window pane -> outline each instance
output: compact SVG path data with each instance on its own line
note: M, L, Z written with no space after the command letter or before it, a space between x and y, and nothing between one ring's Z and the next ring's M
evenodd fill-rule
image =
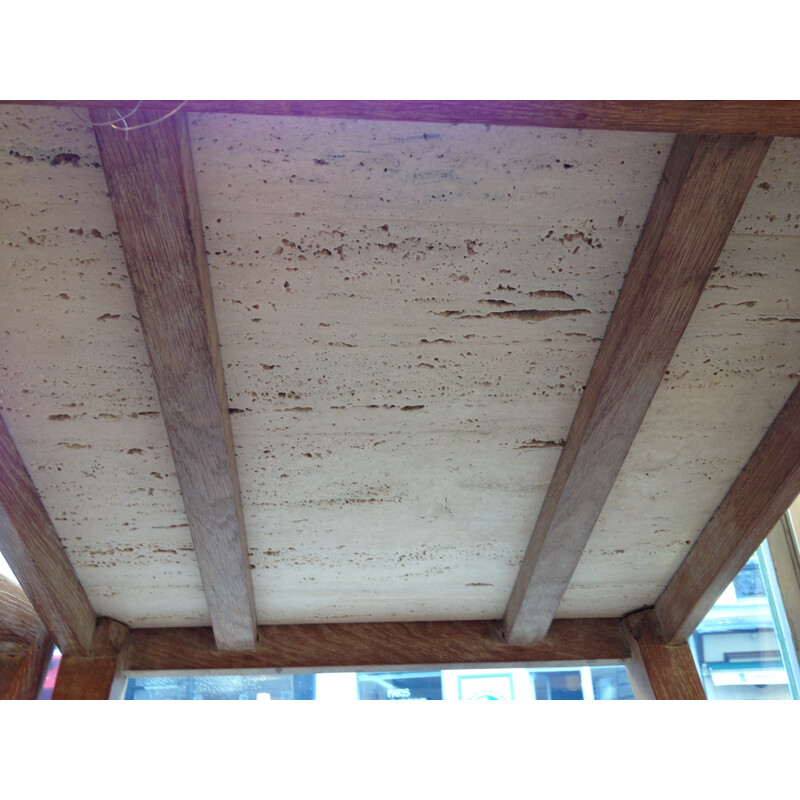
M635 700L633 691L628 679L627 670L622 666L612 666L608 667L592 667L591 671L594 700Z
M314 699L313 675L272 675L264 676L244 675L240 676L185 676L129 679L126 689L125 699L142 700L277 700Z
M584 667L577 665L571 668L544 669L506 668L433 671L409 671L388 673L329 673L317 675L178 676L128 679L125 699L148 700L245 699L309 699L349 701L358 700L610 700L634 699L624 666Z
M782 619L782 606L769 559L768 548L763 544L724 592L692 636L690 642L708 699L797 699L797 679L789 650L788 631Z
M403 673L359 673L357 677L358 699L363 700L442 700L442 681L440 672L405 672Z
M531 679L535 688L535 699L540 700L583 700L584 696L582 688L580 671L575 670L565 671L548 671L540 670L531 672Z

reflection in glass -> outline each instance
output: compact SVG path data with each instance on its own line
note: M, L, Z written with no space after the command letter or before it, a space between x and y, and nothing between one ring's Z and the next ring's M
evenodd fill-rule
M153 678L130 678L127 685L125 699L144 700L249 699L317 699L322 701L393 700L633 700L633 694L624 665L599 667L577 666L573 668L542 669L508 668L482 669L459 669L440 671L409 671L386 673L328 673L316 675L176 676Z
M782 604L772 572L768 548L765 542L750 559L695 631L690 641L708 699L798 699L796 676L789 654L788 632L782 617Z

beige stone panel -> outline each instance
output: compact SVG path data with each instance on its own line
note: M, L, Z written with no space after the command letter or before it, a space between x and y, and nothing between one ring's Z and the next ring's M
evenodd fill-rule
M798 236L800 232L800 140L791 138L775 138L754 182L753 186L733 227L733 234L781 236Z
M191 127L243 495L259 622L405 619L496 618L502 615L521 558L646 214L671 138L406 124L196 117Z
M673 137L660 135L192 114L190 124L243 497L260 623L499 617L503 608L646 215ZM97 612L134 625L207 624L205 605L178 488L92 132L70 109L0 107L0 272L0 406ZM558 616L606 616L653 602L800 376L797 141L776 139L601 517Z
M217 217L227 220L256 209L261 215L301 215L317 208L332 218L389 221L416 219L437 222L503 225L529 224L542 219L610 227L642 224L673 139L672 135L437 124L196 114L189 117L202 204L210 228Z
M338 589L359 619L379 619L371 605L357 606L381 588L401 601L394 610L405 619L425 619L422 609L448 595L451 599L443 618L494 618L507 599L535 512L558 456L559 448L513 449L513 442L472 435L453 436L451 432L427 434L406 432L387 439L361 436L327 437L317 449L314 435L273 448L273 464L256 486L242 492L247 514L255 592L261 621L299 621L297 613L317 591ZM317 609L314 620L327 619L327 608ZM292 597L296 581L302 577L303 591Z

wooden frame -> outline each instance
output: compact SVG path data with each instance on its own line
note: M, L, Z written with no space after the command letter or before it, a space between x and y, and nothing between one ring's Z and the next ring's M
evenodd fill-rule
M767 540L778 586L794 648L795 658L800 662L800 553L795 535L792 530L792 523L786 513L768 535Z
M188 130L184 115L175 115L159 124L125 134L101 124L95 130L121 240L185 506L217 645L222 649L252 649L255 645L256 615L234 449ZM91 111L95 124L108 121L103 111ZM144 112L145 119L158 120L159 112Z
M0 573L0 653L14 652L18 649L27 647L34 638L41 623L21 588L8 578Z
M359 670L391 667L484 665L514 663L526 664L586 661L619 663L630 656L618 619L591 619L587 620L557 620L546 638L536 645L511 645L504 640L499 621L328 624L268 626L261 627L258 648L252 652L226 653L215 649L211 630L204 628L162 629L134 629L125 669L127 674L175 671L263 671L276 669L294 671Z
M637 699L679 700L705 700L706 696L690 647L686 643L671 645L666 643L658 628L658 622L652 610L632 613L622 621L627 641L631 651L631 657L627 665L629 678Z
M631 660L632 670L656 697L662 692L653 682L661 668L676 675L687 670L685 632L740 556L741 544L723 561L702 557L703 550L732 543L717 532L733 521L748 529L747 548L797 481L798 464L779 455L781 436L797 451L797 410L793 407L776 433L769 432L660 599L654 613L619 620L553 620L559 601L654 393L770 142L765 136L800 136L800 103L793 101L736 102L666 101L410 101L192 101L183 111L669 132L680 133L672 153L524 561L505 619L507 643L497 622L390 623L349 625L266 626L256 633L256 620L231 433L185 117L177 113L153 128L130 132L130 140L107 126L95 129L192 531L212 619L212 629L135 630L129 640L119 623L95 620L93 610L72 613L70 603L84 591L62 575L72 569L3 424L0 428L0 469L14 474L12 495L0 495L0 543L6 529L19 538L24 572L43 531L49 573L26 579L36 597L34 604L68 656L59 696L103 695L78 686L92 669L117 681L124 659L130 671L366 668L384 666ZM179 105L166 100L145 103L134 122L157 120ZM699 572L707 588L692 596L693 610L683 613L678 598ZM41 101L41 104L91 106L94 122L106 122L105 101ZM192 413L204 422L189 424L173 400L192 398ZM191 362L185 343L202 340L202 363ZM762 507L749 515L742 504L753 496L763 497ZM553 578L537 597L539 573ZM181 279L171 284L165 264L180 271ZM188 309L177 325L172 318L175 307ZM32 514L37 522L28 529L18 522ZM724 138L706 139L684 134L724 134ZM211 470L198 453L213 452ZM167 213L148 216L147 209L157 206ZM770 465L778 449L779 476ZM180 371L194 381L184 385Z
M52 656L54 645L49 633L41 624L36 635L27 648L22 652L10 655L0 655L0 700L36 700L41 691Z
M52 654L54 643L49 633L39 620L21 589L5 577L0 574L0 700L35 700L41 689Z
M652 399L655 394L771 142L766 138L681 136L677 136L652 205L541 510L505 614L506 635L510 641L536 641L546 633Z
M43 505L4 422L0 416L0 549L14 572L35 610L61 651L65 653L86 653L90 646L96 620L92 606L70 562L49 516Z
M99 620L94 632L91 650L86 656L69 655L63 657L57 675L53 695L53 700L97 700L122 699L126 680L123 670L130 639L130 630L124 625L116 621L104 618Z
M800 136L800 101L641 101L637 100L497 101L308 100L294 101L195 100L186 102L181 108L187 112L195 112L408 121L438 123L454 123L698 134L734 134L760 136ZM131 100L44 100L40 101L1 101L23 104L87 107L116 107L126 113L137 105ZM167 112L179 106L182 101L145 101L141 108Z

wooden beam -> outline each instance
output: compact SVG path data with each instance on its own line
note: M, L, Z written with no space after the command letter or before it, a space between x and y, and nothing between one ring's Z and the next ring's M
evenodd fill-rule
M41 691L53 652L54 644L49 632L40 623L33 639L25 650L15 655L0 654L0 700L35 700Z
M546 633L630 447L720 253L771 141L765 138L677 136L626 277L541 510L506 611L506 635L510 642L537 641Z
M705 692L688 644L671 645L666 643L659 629L656 617L651 609L632 614L623 619L623 626L631 654L630 661L626 664L629 677L636 699L677 700L706 700Z
M4 576L0 575L0 700L19 699L36 699L43 683L53 650L53 641L49 633L40 621L21 588Z
M719 135L800 136L800 101L639 101L617 100L517 101L511 100L487 101L326 100L274 101L219 100L191 100L181 108L187 112L199 112L425 122L636 131ZM104 108L115 107L126 113L137 105L131 100L59 100L26 101L1 101L22 104ZM181 101L144 101L142 108L165 113L177 107ZM141 120L131 117L130 125Z
M256 617L235 456L187 123L183 115L175 115L157 124L124 134L105 125L95 128L113 207L182 493L217 645L222 649L249 649L255 646ZM106 113L96 110L91 113L96 123L106 121ZM158 120L159 112L145 112L144 121Z
M656 603L656 612L667 641L672 643L685 642L712 607L727 585L731 582L800 492L800 384L798 384L709 521Z
M500 621L374 623L261 626L258 649L253 652L228 653L215 650L211 630L204 628L162 629L134 629L125 672L272 670L279 669L307 671L348 670L412 666L445 667L514 663L619 662L630 657L619 622L615 619L565 620L555 621L547 637L536 645L510 645L504 641Z
M94 633L91 650L87 656L63 656L59 668L53 694L53 700L97 700L122 699L126 679L123 673L123 668L130 639L130 631L125 625L110 619L104 618L99 620Z
M17 651L25 650L35 638L41 623L33 608L21 588L4 575L0 575L0 653L7 654Z
M64 549L4 422L0 416L0 549L21 585L36 613L63 653L86 652L90 646L96 619L90 602Z

